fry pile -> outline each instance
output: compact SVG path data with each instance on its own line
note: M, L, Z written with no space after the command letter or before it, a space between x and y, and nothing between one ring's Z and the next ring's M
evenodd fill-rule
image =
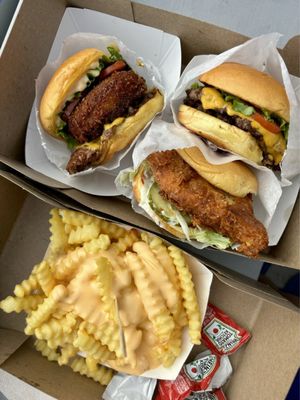
M181 352L182 330L187 325L192 343L199 344L201 328L200 315L192 277L183 254L179 249L173 246L167 247L160 239L133 229L129 230L89 215L65 209L52 209L50 221L50 245L43 261L34 267L30 276L14 288L14 296L10 296L0 302L0 308L6 312L27 312L25 334L36 336L35 348L51 361L57 361L59 365L68 365L75 371L87 376L104 385L108 384L114 372L111 368L133 374L138 374L161 365L170 367Z

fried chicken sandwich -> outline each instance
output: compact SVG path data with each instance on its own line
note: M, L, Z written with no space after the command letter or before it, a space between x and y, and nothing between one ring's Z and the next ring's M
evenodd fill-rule
M45 131L56 138L66 141L69 148L73 150L66 169L71 174L105 163L111 159L115 153L127 147L163 107L164 99L157 88L148 89L144 78L136 74L125 61L117 49L113 47L108 47L109 56L94 48L88 48L78 52L70 57L56 70L47 87L40 102L39 117Z
M269 75L243 64L228 62L222 64L203 74L199 78L199 83L195 82L186 91L186 98L179 108L178 115L179 122L191 131L197 134L221 148L238 154L256 163L274 169L278 169L286 148L289 123L289 101L284 88L279 82Z
M262 223L257 220L254 215L252 201L252 194L257 194L257 179L250 169L240 162L232 162L220 165L209 164L197 146L183 149L163 151L150 154L137 170L133 179L133 191L136 201L157 224L172 234L177 237L200 242L222 249L230 247L241 253L251 257L255 257L268 246L268 238L266 230Z

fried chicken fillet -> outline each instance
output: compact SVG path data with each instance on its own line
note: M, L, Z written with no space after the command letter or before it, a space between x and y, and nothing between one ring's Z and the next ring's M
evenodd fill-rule
M258 253L267 247L268 243L268 238L266 230L262 223L255 218L253 211L251 195L241 198L233 196L213 186L203 178L183 160L175 150L170 151L156 152L148 156L147 161L152 171L154 177L160 189L161 196L182 211L186 213L192 218L192 225L210 229L225 236L230 238L233 242L238 244L236 251L251 257L256 257Z

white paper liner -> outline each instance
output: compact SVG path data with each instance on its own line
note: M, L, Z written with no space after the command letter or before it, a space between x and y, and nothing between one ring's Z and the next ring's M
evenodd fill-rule
M133 376L120 373L116 373L111 380L102 396L103 400L151 400L155 389L157 380L155 379L147 378L139 376Z
M194 146L198 146L207 160L213 164L223 164L236 159L232 154L220 155L209 148L198 136L190 134L182 127L159 120L155 119L143 140L138 141L133 152L133 167L120 172L115 182L119 193L131 199L132 199L132 206L135 211L151 219L147 213L142 208L138 206L133 197L131 185L126 186L122 178L127 172L131 172L137 169L141 162L150 154L156 151L161 151ZM254 198L254 212L256 216L264 225L267 229L270 240L270 246L276 244L270 239L274 237L269 229L269 227L275 215L276 208L282 194L282 189L278 180L272 171L266 168L255 168L248 162L249 167L256 176L258 183L258 194ZM282 234L287 222L283 220L272 229L280 230ZM192 240L189 243L196 247L201 249L208 246ZM278 235L274 235L277 241Z
M175 124L181 126L177 118L178 109L186 95L185 90L189 88L193 82L199 82L197 77L203 73L225 62L236 62L249 65L259 70L270 74L277 80L284 85L290 104L290 123L287 147L281 166L281 174L278 175L282 186L287 186L291 184L291 180L300 173L300 165L299 161L300 147L300 137L299 133L300 129L300 78L290 76L282 58L277 50L276 46L281 35L277 33L271 33L250 40L219 55L207 55L197 56L193 58L184 71L179 81L176 89L171 99L171 107ZM243 157L229 153L227 157L227 161L238 160L247 161ZM247 163L259 169L268 169L265 167L261 167L249 160Z
M65 142L56 139L45 132L40 122L38 109L42 96L49 81L55 71L64 60L76 52L89 47L94 47L100 49L108 55L107 46L116 45L119 49L123 57L130 66L138 75L143 77L146 81L148 89L155 87L159 89L163 95L165 91L160 82L161 81L159 71L151 62L140 57L133 51L127 48L120 40L113 36L108 36L90 33L76 33L69 36L64 40L59 57L54 62L46 64L40 72L36 81L36 115L37 125L41 140L42 145L49 160L59 168L66 176L70 176L65 168L70 157L71 153ZM134 145L139 135L138 135L132 143L120 152L116 153L112 159L108 163L71 175L74 176L80 176L90 174L96 171L110 171L118 168L120 162L126 155ZM150 120L143 131L151 124Z

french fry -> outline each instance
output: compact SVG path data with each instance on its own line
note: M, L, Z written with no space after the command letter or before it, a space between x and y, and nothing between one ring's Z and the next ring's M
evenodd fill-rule
M30 295L29 296L21 297L23 298L9 296L5 299L0 302L0 309L7 313L15 312L18 313L22 311L30 312L37 309L40 304L44 301L44 297L39 295Z
M71 210L64 209L60 209L58 212L64 224L67 224L73 226L79 226L88 225L96 221L98 219L94 217L83 213Z
M58 253L65 250L67 248L68 244L68 236L65 232L64 228L64 224L61 217L60 217L58 209L53 209L50 211L51 217L49 221L50 223L50 231L52 234L50 238L51 246L51 251L55 253Z
M123 237L119 238L117 242L113 243L111 247L116 253L116 254L123 253L130 249L133 245L135 242L139 240L139 235L136 229L132 229L128 231L127 231L125 235Z
M78 226L72 230L71 231L69 235L68 242L70 244L82 244L90 241L97 238L99 236L100 232L100 227L98 221L96 221L87 225L79 226Z
M102 344L101 342L96 340L93 336L87 333L84 329L80 329L77 334L77 336L73 343L76 347L80 349L80 351L86 352L88 356L92 357L99 362L104 362L109 359L114 359L115 357L113 353L109 350L107 346Z
M112 369L102 366L98 366L97 370L89 370L88 366L84 358L80 357L76 357L72 363L71 366L74 372L78 372L79 374L84 375L88 377L101 384L107 386L111 379L112 379L113 373Z
M36 340L34 344L36 349L45 357L50 361L57 361L59 357L59 354L54 350L49 348L46 341L42 340Z
M43 260L38 267L36 273L36 278L38 282L39 285L47 297L49 294L56 284L56 281L51 270L49 265L47 261Z
M16 297L22 298L25 296L31 295L33 291L35 291L40 288L37 278L36 274L31 273L27 279L22 281L21 283L16 285L14 289L14 293Z
M141 296L141 299L149 319L153 324L154 330L161 342L167 341L170 337L175 325L169 311L166 306L163 298L156 286L152 282L143 264L137 255L128 251L126 254L126 261L133 274L135 284Z
M168 308L173 315L178 315L178 307L180 304L179 294L178 292L170 280L168 275L161 264L156 257L156 256L151 250L148 244L141 241L133 244L133 250L138 254L144 265L152 282L159 288L161 294L165 301Z
M107 346L110 351L115 353L117 358L123 358L123 353L121 345L120 338L119 326L113 321L108 321L104 323L99 326L97 326L86 321L84 321L81 326L81 328L85 329L88 334L93 335L95 339L101 341L102 344Z
M27 325L25 329L25 333L30 335L34 333L34 330L40 326L43 322L47 320L52 313L56 307L58 302L64 297L65 297L67 292L66 288L62 285L57 285L51 292L48 298L47 298L40 304L36 310L32 312L30 316L26 318Z
M65 279L66 278L70 279L72 278L74 273L78 270L79 267L81 262L86 258L87 254L83 248L79 247L74 250L69 252L65 255L59 258L55 264L54 274L56 279L61 280Z
M100 234L99 237L96 238L84 243L83 246L84 249L87 253L92 254L96 254L101 250L107 250L109 247L111 243L110 238L108 235L104 234Z
M189 333L192 343L196 344L200 344L201 332L200 313L191 273L180 250L174 246L170 246L168 249L173 260L175 266L177 270L184 300L184 307L186 311L188 317Z
M61 349L60 351L61 353L57 360L57 361L60 366L68 364L69 360L77 354L79 349L75 347L72 343L66 343Z

